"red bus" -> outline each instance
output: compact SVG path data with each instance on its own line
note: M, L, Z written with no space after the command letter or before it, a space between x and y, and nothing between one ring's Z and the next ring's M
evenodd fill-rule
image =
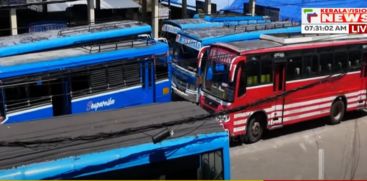
M300 122L322 117L329 116L331 124L337 124L342 120L345 112L366 108L367 70L367 35L339 35L317 36L287 35L274 36L264 35L260 40L256 40L216 44L212 45L207 51L208 56L203 67L198 67L204 69L203 86L201 91L200 102L201 107L211 112L220 113L217 118L228 131L232 137L239 138L248 143L256 142L261 138L265 129L273 129Z

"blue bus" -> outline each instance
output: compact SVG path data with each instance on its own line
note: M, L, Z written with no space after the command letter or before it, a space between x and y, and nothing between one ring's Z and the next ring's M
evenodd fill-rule
M247 25L242 25L211 29L193 30L181 31L177 36L177 41L173 48L172 75L172 84L173 96L177 95L192 102L198 102L199 95L200 82L199 78L201 74L200 65L206 63L200 59L204 60L207 53L205 47L214 43L239 41L244 40L258 39L261 34L272 34L293 33L297 33L301 31L298 23L289 22L277 22L257 24Z
M107 42L53 50L12 56L0 58L0 111L1 123L11 123L27 121L61 115L106 110L156 102L165 102L170 101L170 63L168 57L168 45L147 37L137 39Z
M84 26L72 27L59 30L54 30L43 32L39 32L22 34L14 36L4 37L0 37L0 57L2 57L33 52L46 50L70 46L80 45L91 42L97 42L103 40L107 40L131 37L135 37L141 35L151 35L151 28L149 25L135 21L127 20L125 21L111 22L92 25Z
M227 16L205 16L205 18L180 19L172 20L165 20L163 23L162 30L163 36L169 41L171 46L175 42L176 36L180 31L193 30L209 28L216 28L228 26L233 26L247 24L252 24L269 23L270 20L263 16Z
M44 120L14 124L9 127L5 126L0 127L0 180L72 179L93 180L117 179L122 180L155 180L159 179L172 180L230 180L229 135L214 118L186 121L191 118L201 118L208 115L207 112L188 102L171 102L167 103L141 106L125 109L68 116L62 116L48 120Z
M198 19L194 18L190 19L185 19L167 20L163 21L162 29L161 30L163 37L167 39L170 44L174 42L175 42L176 36L179 32L183 30L194 29L198 29L214 27L223 27L224 25L223 23L215 22L209 22L203 19L197 18Z
M265 16L241 16L237 15L220 14L216 15L205 16L204 19L209 22L220 22L227 26L243 25L250 24L271 23L269 22L271 22L269 17Z

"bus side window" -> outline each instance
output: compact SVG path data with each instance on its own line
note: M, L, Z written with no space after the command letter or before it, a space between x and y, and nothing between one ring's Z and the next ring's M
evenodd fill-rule
M237 70L237 74L240 73L239 78L238 95L238 97L240 97L245 94L246 90L246 70L244 64L240 64L240 66L238 66ZM242 70L241 71L241 72L238 71Z
M5 118L5 106L3 94L3 88L0 88L0 122L2 122Z
M353 50L349 51L349 53L348 66L350 71L356 71L360 69L361 63L361 51L357 50Z
M342 72L346 72L348 67L348 56L347 52L343 51L339 51L341 52L335 52L334 55L334 59L335 57L334 62L335 72L338 73Z
M319 66L320 66L318 61L318 57L315 55L307 55L303 57L303 76L304 78L308 78L316 76L319 74Z
M321 71L321 75L328 75L332 73L333 73L333 54L331 53L324 53L320 54L320 59Z
M168 78L168 67L167 63L162 61L162 60L157 59L155 62L156 69L155 67L156 72L155 73L156 81L163 80Z
M302 76L302 58L297 56L298 57L292 57L288 58L287 68L286 75L286 79L287 81L300 79Z
M260 83L261 84L267 84L272 83L273 79L273 69L272 60L270 55L263 55L265 56L261 56L260 60L261 66Z
M5 95L5 101L6 109L7 111L11 111L27 107L28 103L28 98L27 89L26 85L19 85L11 87L6 87L4 91Z
M247 87L250 87L259 85L259 81L260 65L258 61L256 59L255 61L251 60L246 64L246 70L247 78L246 83L247 81Z
M89 77L90 75L88 71L78 71L80 72L75 72L70 74L71 86L72 93L72 97L76 97L86 95L84 94L89 94L89 90L90 86L89 85L90 79Z

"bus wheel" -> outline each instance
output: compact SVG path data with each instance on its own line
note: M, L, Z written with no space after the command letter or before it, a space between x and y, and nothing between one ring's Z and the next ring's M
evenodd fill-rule
M337 100L332 104L330 112L330 124L336 124L340 123L343 119L345 112L345 105L343 101L339 99L340 100Z
M250 120L247 126L247 129L246 134L244 137L244 142L247 143L254 143L260 140L261 139L264 132L264 127L261 123L261 117L259 116L253 116Z

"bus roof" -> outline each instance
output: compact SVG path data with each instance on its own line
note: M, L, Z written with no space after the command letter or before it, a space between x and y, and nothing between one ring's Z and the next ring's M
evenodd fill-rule
M260 52L271 51L283 51L289 49L298 49L303 48L307 46L311 48L315 48L324 46L329 45L339 45L357 43L367 43L367 35L363 34L349 35L341 34L343 35L305 35L296 33L294 34L288 34L266 35L262 35L261 39L257 40L245 41L239 41L224 43L219 43L214 45L228 48L243 54Z
M176 34L182 30L193 29L199 29L213 27L223 27L224 25L223 23L217 22L210 22L206 21L203 19L177 19L175 20L166 20L163 22L162 31L171 33Z
M150 154L155 153L159 150L165 154L165 159L169 160L175 158L206 152L228 147L228 135L216 121L211 119L195 122L186 123L179 120L200 116L205 116L209 114L197 106L187 102L173 102L169 103L148 105L110 111L56 117L51 119L15 124L0 127L0 143L18 141L49 140L61 138L74 138L82 136L101 135L103 138L103 133L118 133L108 138L91 140L66 141L54 144L36 144L29 147L14 147L0 146L0 179L30 179L61 178L73 173L88 174L105 171L111 169L121 169L149 163ZM170 137L157 144L152 144L152 136L170 128L175 133ZM140 130L150 125L158 125L149 129ZM111 166L114 162L118 162L118 164Z
M179 33L179 37L177 40L177 42L198 50L204 46L210 45L215 43L224 42L229 42L246 40L257 39L263 34L269 34L292 33L297 33L301 32L301 28L298 25L298 23L286 22L275 22L271 23L260 24L250 25L244 25L236 26L225 28L220 28L199 30L193 31L193 30L181 32Z
M168 50L168 45L151 39L147 40L141 39L142 40L126 41L111 43L91 45L90 46L76 47L54 50L50 51L26 54L0 58L0 78L5 78L22 75L58 70L86 65L91 65L104 62L112 61L118 59L126 59L126 61L136 58L155 55L165 55Z
M151 33L151 27L148 25L137 21L125 20L126 21L121 21L104 23L92 25L67 28L60 30L53 30L44 32L28 33L14 36L4 37L0 38L0 57L8 56L32 52L68 46L88 42L122 37L147 33Z

